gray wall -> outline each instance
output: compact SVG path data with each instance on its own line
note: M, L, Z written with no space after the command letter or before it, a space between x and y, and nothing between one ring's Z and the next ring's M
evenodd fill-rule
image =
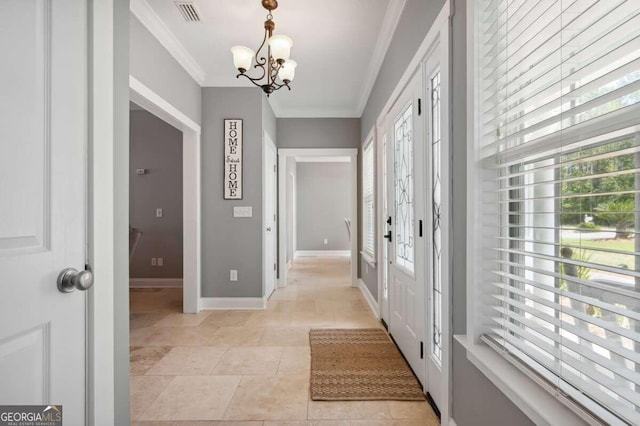
M356 118L279 118L277 122L278 148L359 148L361 139L360 134L360 119Z
M453 54L452 97L452 116L453 124L452 144L453 158L452 162L453 224L452 228L453 248L453 274L452 278L453 294L452 306L454 334L466 333L466 151L467 147L466 132L466 4L465 0L453 0L455 9L452 31ZM487 378L468 361L465 349L456 342L453 346L453 407L452 416L459 426L509 425L513 426L530 425L530 420L495 387ZM361 134L365 137L373 126L386 102L443 5L444 0L407 0L406 6L363 114ZM373 268L369 267L369 275L362 268L362 277L371 291L377 291L377 276L371 273Z
M293 191L296 187L297 173L297 165L294 158L289 157L286 163L286 189L287 193L286 200L286 217L287 221L286 225L287 247L287 262L292 261L294 256L293 250L294 244L294 224L295 222L294 217L296 213L294 202Z
M143 233L133 257L130 267L130 278L183 278L183 239L182 132L145 110L132 110L130 116L130 225ZM150 260L152 258L163 257L163 267L151 266ZM163 208L163 215L160 219L156 217L156 208ZM146 175L138 175L135 169L147 169Z
M362 138L366 136L373 127L382 109L386 103L400 78L409 64L441 9L444 4L444 0L407 0L399 22L363 113L362 120Z
M203 88L202 157L202 296L207 297L262 297L262 146L263 118L262 92L254 88ZM223 199L223 127L225 118L243 119L243 200L233 201ZM233 206L252 206L254 215L250 218L233 218ZM238 270L238 282L229 281L230 269Z
M187 116L197 123L201 124L201 88L198 84L143 25L136 17L130 14L130 74Z
M350 250L350 243L344 218L350 216L351 204L350 195L350 163L323 163L297 162L297 250ZM324 239L328 239L328 244L324 245Z

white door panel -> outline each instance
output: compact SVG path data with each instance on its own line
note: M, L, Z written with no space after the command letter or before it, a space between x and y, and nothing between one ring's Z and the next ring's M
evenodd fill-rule
M264 151L265 149L264 166L264 228L264 268L265 296L268 297L275 291L277 279L276 259L277 247L277 217L276 213L277 197L277 152L275 146L265 132Z
M0 271L3 277L0 285L0 404L62 404L65 424L85 424L85 293L77 291L66 294L59 292L56 285L57 274L64 268L84 269L85 251L87 104L87 56L86 52L87 14L85 2L78 0L3 0L0 18L0 166Z
M388 115L386 120L387 148L387 189L388 210L392 224L386 228L391 231L391 241L388 245L388 277L391 312L389 330L416 375L424 386L426 382L426 365L424 359L424 347L426 327L425 270L425 259L424 238L419 235L419 223L424 220L424 185L422 156L424 152L423 141L423 118L420 114L419 100L421 87L421 76L418 72L413 78Z

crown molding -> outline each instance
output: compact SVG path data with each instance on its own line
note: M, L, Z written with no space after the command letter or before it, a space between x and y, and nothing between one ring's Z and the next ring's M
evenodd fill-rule
M357 107L358 116L362 116L364 109L369 98L389 47L403 11L406 4L406 0L390 0L386 10L379 35L375 45L374 51L368 67L365 79L364 79Z
M201 87L205 80L205 71L180 42L153 9L146 0L131 0L130 5L130 11L150 32L171 55L187 72Z
M361 113L354 109L334 108L281 108L275 107L272 103L272 106L274 113L277 118L361 118Z

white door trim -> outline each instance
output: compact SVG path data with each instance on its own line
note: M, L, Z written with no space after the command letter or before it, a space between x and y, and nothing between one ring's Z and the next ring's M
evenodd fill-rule
M184 259L183 268L183 312L188 313L198 313L201 309L201 173L201 130L200 126L168 102L132 76L129 79L130 97L131 101L144 108L151 113L182 131L183 135L183 255Z
M451 92L449 88L451 80L450 76L452 70L450 60L451 51L450 40L450 19L453 10L451 0L445 0L445 3L405 71L387 101L376 122L376 129L384 128L385 118L415 73L420 71L422 63L432 47L439 41L443 53L441 66L442 76L442 103L441 107L443 114L448 115L450 104ZM445 239L451 236L443 234L443 263L448 271L443 270L442 289L442 333L443 337L442 382L441 394L443 402L440 408L443 426L451 425L452 381L451 369L452 365L452 295L450 270L452 266L450 253L451 247ZM451 122L450 118L448 125L442 128L442 143L451 143ZM442 187L443 194L450 198L451 187L449 182L445 182ZM450 216L441 223L445 226L450 226ZM383 171L379 162L378 165L377 176L381 176ZM378 254L378 262L382 261L381 257L382 253L379 249ZM382 286L383 281L379 279L378 284ZM384 290L379 288L379 295ZM426 315L430 315L428 309ZM451 214L450 209L447 214Z
M114 340L115 238L115 213L114 190L115 185L114 156L115 119L114 110L114 0L97 1L93 0L88 15L88 26L90 34L88 50L90 54L88 59L89 83L88 112L89 129L88 134L89 154L87 168L87 258L94 271L95 285L88 291L87 314L86 419L88 425L115 424L115 367Z
M311 156L318 157L349 157L351 173L351 200L350 217L352 226L351 249L351 284L354 288L359 286L358 279L358 264L359 260L358 251L359 232L358 221L358 198L357 194L358 178L358 149L354 148L321 149L311 148L306 149L278 149L278 174L279 202L278 207L280 224L287 224L286 203L286 182L287 178L286 163L288 160L297 157ZM278 267L279 271L279 286L284 288L287 284L287 254L286 245L281 242L287 242L286 226L279 226L279 241L282 243L279 246Z

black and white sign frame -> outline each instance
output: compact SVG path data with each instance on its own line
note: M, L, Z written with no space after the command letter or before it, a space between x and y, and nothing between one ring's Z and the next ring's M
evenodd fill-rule
M223 188L224 200L243 200L243 119L224 119L224 173Z

